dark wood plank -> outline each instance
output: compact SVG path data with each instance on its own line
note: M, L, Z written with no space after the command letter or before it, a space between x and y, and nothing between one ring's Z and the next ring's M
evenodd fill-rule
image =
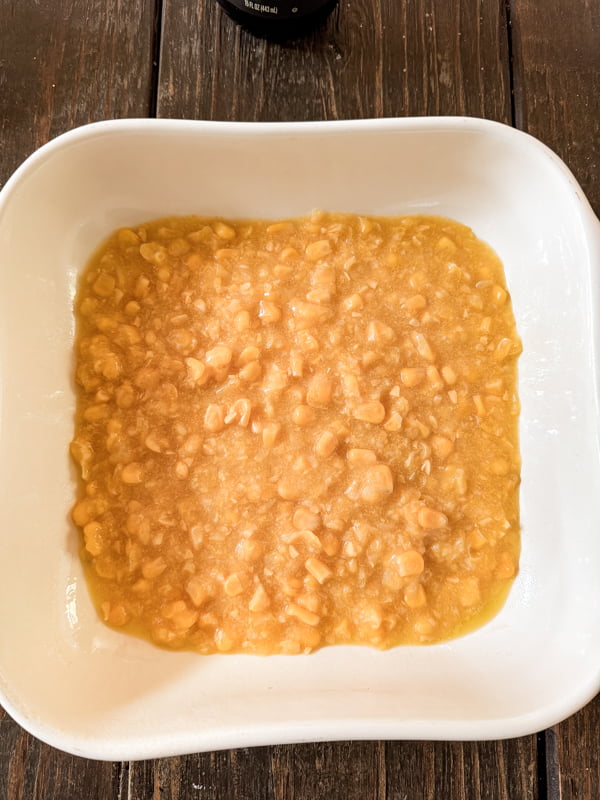
M385 800L384 744L372 742L368 743L353 742L349 743L322 743L278 746L225 751L129 764L129 800L181 800L193 796L201 800L309 800L325 798Z
M227 751L131 764L129 778L129 800L179 800L191 796L204 800L311 800L315 798L391 800L546 800L538 794L535 736L501 742L460 743L382 742L342 742L276 746L268 748Z
M434 114L456 114L479 115L510 123L511 107L506 14L502 0L416 0L407 4L392 0L356 0L340 3L324 27L304 39L279 45L253 37L230 20L214 0L164 0L164 18L158 97L158 116L169 117L232 120L310 120Z
M269 747L223 751L141 762L133 762L128 765L128 791L127 800L187 800L192 797L198 800L269 800L274 797L270 768Z
M29 735L8 716L0 706L0 800L82 800L82 796L89 800L125 799L122 789L122 766L118 763L100 762L74 757L47 746Z
M539 138L563 158L581 184L596 211L600 215L600 91L600 4L594 0L580 0L575 4L570 0L511 0L513 46L515 113L517 126Z
M273 800L313 800L317 798L329 798L333 800L346 800L352 798L374 800L386 800L385 747L383 742L334 742L272 747L271 763L274 789Z
M386 747L387 789L386 800L436 800L441 797L455 800L539 800L546 800L538 795L536 741L534 736L499 742L482 742L388 743Z
M192 796L202 800L310 800L322 798L385 800L384 744L375 742L342 742L289 745L225 751L129 764L129 800L182 800Z
M73 127L103 118L147 116L153 106L154 0L139 0L123 3L112 0L0 0L0 187L25 157L49 139Z
M600 797L600 694L594 700L579 712L547 732L547 752L546 761L548 769L548 800L594 800Z

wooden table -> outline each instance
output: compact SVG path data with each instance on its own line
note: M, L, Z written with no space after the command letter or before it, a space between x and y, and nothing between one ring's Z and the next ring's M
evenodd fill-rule
M75 126L99 119L148 116L225 120L297 120L419 115L474 115L509 123L540 138L567 161L598 214L600 210L600 0L343 0L324 28L303 40L282 45L264 43L241 30L209 0L0 0L0 186L27 155L51 138ZM165 798L315 800L327 797L349 800L452 800L472 797L487 800L600 800L600 696L573 717L545 732L509 741L469 743L357 742L279 746L191 755L148 762L108 763L89 761L61 753L29 736L0 709L0 799L34 798L139 800Z

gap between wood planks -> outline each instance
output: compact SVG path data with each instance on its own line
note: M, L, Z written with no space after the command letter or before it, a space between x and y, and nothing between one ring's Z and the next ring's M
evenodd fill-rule
M149 109L149 116L153 118L158 118L158 113L160 78L160 59L162 35L163 31L164 5L163 0L155 0L155 6L153 24L153 41L152 54L151 79Z

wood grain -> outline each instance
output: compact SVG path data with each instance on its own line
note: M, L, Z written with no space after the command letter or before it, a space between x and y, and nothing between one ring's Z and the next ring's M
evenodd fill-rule
M142 762L133 762L128 765L128 790L127 800L187 800L191 798L198 800L261 800L273 797L269 758L269 748L254 748L203 753L181 757Z
M343 0L323 27L306 38L280 45L255 38L233 23L213 0L164 0L162 39L157 111L163 117L253 121L331 119L437 114L477 115L510 122L510 87L505 5L498 0L417 0L407 4L393 0Z
M13 721L0 706L0 800L83 800L107 800L123 796L120 790L122 766L118 763L100 762L74 757L46 745L28 734Z
M192 796L201 800L305 800L309 798L368 798L372 800L384 800L385 775L383 762L384 744L380 743L343 742L278 746L207 753L150 762L133 763L129 765L129 800L163 799L182 800Z
M327 798L344 800L348 798L368 798L372 800L385 800L385 751L383 742L332 742L273 747L271 751L271 765L274 789L273 800L307 800L311 798Z
M100 119L149 115L153 94L154 0L125 3L114 0L0 0L0 187L24 158L51 138L76 126Z
M456 798L462 800L538 800L546 800L538 796L536 737L527 737L499 742L484 742L386 743L387 800L437 800L441 798Z
M595 800L600 797L600 695L583 709L546 733L546 750L548 800Z
M569 166L582 186L596 212L600 214L600 61L600 4L595 0L580 0L575 4L570 0L512 0L510 11L513 47L515 112L517 126L539 138L556 152Z
M202 800L311 800L315 798L392 800L538 800L535 736L503 742L446 743L400 742L342 742L287 745L195 755L129 765L129 800L180 800L192 796Z

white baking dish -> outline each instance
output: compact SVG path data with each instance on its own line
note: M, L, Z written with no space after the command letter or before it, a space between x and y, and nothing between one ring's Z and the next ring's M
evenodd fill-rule
M464 117L325 123L240 124L143 120L105 122L77 129L41 148L13 175L0 194L0 699L13 717L35 736L72 753L103 759L147 758L229 747L323 739L479 739L517 736L549 726L583 706L600 688L600 479L598 381L600 227L574 178L558 158L536 140L499 124ZM441 645L384 652L352 647L327 648L307 657L202 656L167 652L103 627L91 606L78 558L78 535L69 520L76 477L68 455L74 408L72 372L73 300L78 271L104 236L116 227L170 214L276 217L302 214L316 207L339 211L390 214L418 212L449 216L471 226L503 259L524 349L520 362L522 474L522 568L504 608L492 622L470 635Z

